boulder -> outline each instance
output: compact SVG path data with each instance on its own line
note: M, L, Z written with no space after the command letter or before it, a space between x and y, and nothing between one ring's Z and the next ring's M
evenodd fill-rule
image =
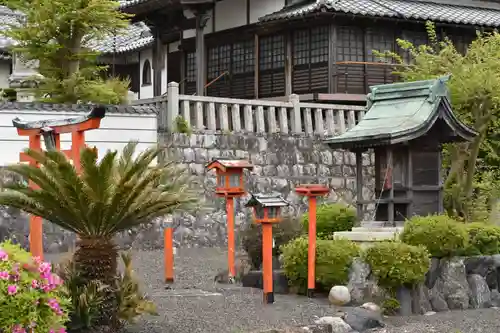
M429 300L432 310L438 312L442 312L449 311L449 308L447 303L444 297L440 291L438 289L436 285L434 288L430 289L430 290L425 287L423 288L427 289L427 292Z
M315 321L315 324L320 325L330 325L332 328L332 332L337 333L349 333L353 332L353 330L350 325L347 324L342 318L338 317L329 316L325 316L320 318Z
M348 308L344 309L345 314L342 318L352 329L361 333L371 329L385 327L385 325L383 322L382 315L378 312L372 311L358 307L353 308Z
M496 289L492 290L490 292L491 303L493 307L500 307L500 292Z
M339 306L347 304L351 301L351 297L350 294L348 287L344 286L336 286L332 287L329 293L328 298L331 304Z
M381 313L382 313L380 306L372 302L368 302L363 304L359 307L370 311Z
M492 256L475 256L471 257L465 258L464 263L467 275L476 274L481 276L486 277L489 272L493 270L494 266L494 260Z
M396 290L396 297L399 302L400 306L398 311L400 315L405 316L410 316L412 313L412 303L411 290L405 287L401 287Z
M412 304L412 312L415 314L424 314L432 310L432 306L429 299L429 290L422 284L418 284L420 285L414 287L411 292Z
M484 277L478 274L470 274L467 278L471 293L470 294L470 306L475 309L491 307L491 294L486 281Z
M349 281L347 285L350 292L352 304L359 305L368 302L380 303L386 298L385 291L379 287L376 281L371 276L371 270L370 266L359 258L355 258L350 268L349 275Z
M440 268L441 272L435 286L444 297L450 310L464 310L469 308L469 294L470 292L467 280L467 276L463 258L457 257L452 258L441 259Z
M429 270L426 274L425 279L425 285L428 289L432 289L434 286L441 272L440 269L440 259L438 258L432 258Z

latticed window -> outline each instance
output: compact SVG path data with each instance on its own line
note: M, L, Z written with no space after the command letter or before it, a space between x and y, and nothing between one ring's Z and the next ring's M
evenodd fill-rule
M337 44L336 51L337 61L334 74L337 82L336 92L343 93L363 94L366 92L365 81L365 66L363 63L366 59L364 44L364 31L360 28L356 26L343 26L337 28Z
M196 93L196 81L197 77L196 58L196 53L194 52L188 52L186 53L185 68L185 82L184 80L185 89L184 93L190 95Z
M292 50L293 60L292 89L294 93L300 94L314 92L328 92L328 60L329 38L329 30L327 25L310 29L303 29L294 31L292 37Z
M235 43L212 46L208 48L207 63L207 79L210 84L207 88L207 94L213 96L243 98L254 98L254 39L249 40L236 42Z
M264 36L259 39L259 97L263 97L284 96L285 92L285 37L282 35L273 35L271 36Z
M445 27L443 30L443 38L445 36L449 38L455 46L456 50L462 54L465 54L469 46L476 37L475 33L473 29L456 29Z
M368 28L365 30L366 38L366 62L371 63L365 67L367 85L366 92L368 92L368 87L375 85L392 83L397 80L397 77L393 74L394 70L393 66L388 66L385 61L383 62L376 56L374 51L382 52L382 53L387 51L391 52L395 52L395 34L393 30L378 28Z

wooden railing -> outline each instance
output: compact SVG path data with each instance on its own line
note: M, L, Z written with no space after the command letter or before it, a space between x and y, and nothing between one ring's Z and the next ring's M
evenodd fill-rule
M309 103L300 103L298 95L291 94L288 102L261 100L252 100L186 95L179 94L179 85L175 82L170 82L168 87L166 96L132 102L133 105L141 106L154 104L159 111L159 127L171 131L176 131L176 118L180 116L196 131L247 132L265 134L284 133L328 136L339 134L354 126L364 116L365 108L361 106Z

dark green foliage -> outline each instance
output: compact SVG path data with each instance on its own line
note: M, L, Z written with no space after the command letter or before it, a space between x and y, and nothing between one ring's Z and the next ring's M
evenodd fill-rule
M317 238L331 238L334 232L341 231L351 231L356 221L356 210L352 207L339 203L332 204L325 204L317 206L316 229ZM302 215L302 219L301 221L305 232L308 233L309 221L308 211Z
M0 192L0 204L20 209L26 212L43 218L63 228L79 235L80 240L74 256L74 266L83 282L98 281L111 288L106 290L101 313L102 319L112 323L116 321L116 295L113 291L116 282L117 250L112 239L117 233L134 228L177 210L189 210L199 208L199 194L187 185L194 181L187 171L178 167L174 161L152 166L162 149L158 148L146 149L134 158L137 143L129 143L124 149L121 156L117 158L117 151L108 151L98 163L96 151L86 148L81 150L81 175L63 153L55 151L43 152L29 150L25 152L39 164L40 168L26 164L10 165L6 169L19 175L39 186L39 191L14 184L4 186L4 191Z
M482 255L492 255L500 253L500 227L492 225L481 223L473 223L465 225L469 238L469 242L467 247L464 251L463 255L467 256Z
M251 261L252 269L259 269L262 263L262 227L259 225L251 222L247 228L242 231L242 244L243 248L247 253ZM275 240L275 247L273 250L273 255L278 256L281 254L280 247L298 236L302 233L302 229L298 219L290 216L284 216L282 221L280 223L273 225L273 236Z
M318 283L317 289L329 290L333 285L342 284L346 284L348 280L348 274L353 258L359 254L359 249L356 244L347 240L342 240L318 240L316 250L316 280ZM291 286L298 288L302 293L307 289L308 245L308 240L306 236L295 239L281 247L283 255L283 268Z
M414 246L399 242L380 242L366 249L363 254L364 260L370 265L372 272L378 281L379 285L389 290L395 290L395 288L402 286L411 286L423 281L430 265L430 256L428 251L422 246Z
M404 243L417 246L424 245L433 257L447 257L455 255L459 253L468 245L468 235L464 225L445 215L430 215L424 217L416 216L405 223L404 229L400 237Z
M5 88L1 90L0 91L0 100L5 100L11 102L15 102L17 99L17 93L15 89L9 88Z

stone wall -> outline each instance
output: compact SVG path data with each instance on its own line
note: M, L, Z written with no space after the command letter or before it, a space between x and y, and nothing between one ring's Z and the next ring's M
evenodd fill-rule
M245 175L247 190L251 192L265 192L278 191L293 204L289 209L291 214L300 214L307 209L306 201L296 195L293 189L297 184L314 183L328 184L331 190L325 200L331 202L343 201L351 203L356 193L355 174L355 155L349 152L333 151L323 144L319 137L301 135L257 134L244 134L219 133L209 134L205 133L181 134L168 134L164 139L168 146L167 153L188 168L192 174L196 175L199 182L200 196L206 199L207 210L196 215L180 214L174 217L174 236L176 245L186 247L223 246L227 243L225 201L214 196L215 178L214 173L206 174L205 166L211 159L219 157L247 158L256 168ZM120 245L148 249L163 248L163 234L160 220L138 230L132 230L118 237L117 241ZM16 210L3 208L0 212L0 237L14 237L23 244L28 244L29 225L28 216ZM45 233L44 246L46 251L51 252L65 251L74 244L74 236L64 232L49 223L45 223L44 228ZM366 179L364 191L364 198L372 196L373 174L373 156L365 155L363 159L363 171ZM249 210L243 206L248 197L236 200L236 225L237 231L249 222ZM13 176L3 173L4 181L11 181Z
M459 257L438 259L433 258L424 283L411 289L403 287L397 291L397 298L401 305L400 313L404 315L417 314L424 314L431 311L438 312L453 310L462 310L495 307L500 307L500 255L487 256ZM355 304L362 304L366 302L374 302L380 304L385 297L383 289L378 286L371 272L369 265L357 258L351 267L348 287L351 293L351 301Z

